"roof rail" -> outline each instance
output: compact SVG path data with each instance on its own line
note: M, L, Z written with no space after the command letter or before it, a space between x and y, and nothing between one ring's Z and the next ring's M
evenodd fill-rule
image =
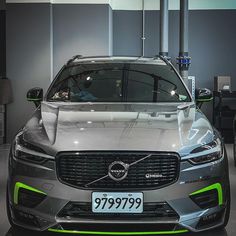
M170 65L171 64L170 59L172 58L160 55L156 55L156 57L155 55L153 59L160 59L166 63L166 64Z
M80 59L84 57L81 55L76 55L74 56L70 59L67 61L66 65L68 65L75 61L76 59Z

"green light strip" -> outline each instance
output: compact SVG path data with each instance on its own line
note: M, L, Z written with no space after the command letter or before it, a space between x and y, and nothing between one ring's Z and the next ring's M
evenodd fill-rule
M18 202L19 189L22 188L26 189L30 191L46 195L47 194L41 191L31 187L20 182L18 182L15 184L14 193L14 204L16 204L17 206Z
M206 191L210 191L211 190L216 189L218 193L218 204L221 205L223 204L223 194L222 187L220 183L216 183L214 184L209 186L194 192L190 194L190 196L206 192Z
M184 229L185 230L168 231L150 232L106 232L88 231L81 231L65 230L53 229L51 228L47 231L59 233L72 234L77 234L94 235L160 235L175 234L179 234L188 232L188 230Z

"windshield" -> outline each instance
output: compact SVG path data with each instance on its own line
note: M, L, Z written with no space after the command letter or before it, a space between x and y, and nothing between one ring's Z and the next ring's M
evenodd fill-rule
M135 63L124 63L110 62L108 63L83 63L65 68L54 82L50 89L47 98L48 101L80 102L136 102L145 103L168 102L190 102L191 99L183 83L172 68L167 65L162 65Z

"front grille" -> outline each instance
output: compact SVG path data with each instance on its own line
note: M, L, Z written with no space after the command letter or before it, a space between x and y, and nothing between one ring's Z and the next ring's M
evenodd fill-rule
M78 188L95 189L145 189L150 189L163 187L171 184L177 181L179 173L179 157L177 154L138 152L84 152L74 153L68 152L66 153L60 153L57 157L57 171L59 180L65 184ZM136 162L147 156L150 155L149 157L129 167L128 174L122 181L116 181L109 177L108 174L109 167L113 162L117 161L129 164ZM107 177L95 182L92 181L95 181L107 175ZM147 174L149 174L149 178L147 178Z
M143 212L138 214L106 213L93 213L91 203L79 202L70 202L59 212L58 217L68 219L68 217L71 218L77 218L103 220L138 220L142 219L147 220L155 218L155 220L170 220L174 221L179 219L179 217L177 213L165 202L151 203L144 203Z

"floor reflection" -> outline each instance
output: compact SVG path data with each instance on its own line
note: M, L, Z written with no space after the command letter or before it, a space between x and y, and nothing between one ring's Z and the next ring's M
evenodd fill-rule
M4 236L40 236L38 235L45 236L50 236L48 235L52 236L53 234L38 232L38 233L34 231L29 231L25 230L17 229L10 228L6 235ZM55 233L54 235L56 235Z
M202 236L214 236L212 235L217 236L228 236L228 234L226 230L225 229L223 230L211 230L204 232L198 233L194 233L196 234L192 233L186 234L186 236L199 236L197 235Z
M59 234L56 233L44 233L40 232L40 233L30 231L15 229L11 228L7 233L5 236L40 236L38 235L45 236L55 236ZM213 236L211 235L218 236L228 236L227 231L225 230L211 230L211 231L195 234L191 233L181 234L178 235L180 236ZM59 235L64 235L65 234L61 234ZM162 235L157 235L160 236Z

